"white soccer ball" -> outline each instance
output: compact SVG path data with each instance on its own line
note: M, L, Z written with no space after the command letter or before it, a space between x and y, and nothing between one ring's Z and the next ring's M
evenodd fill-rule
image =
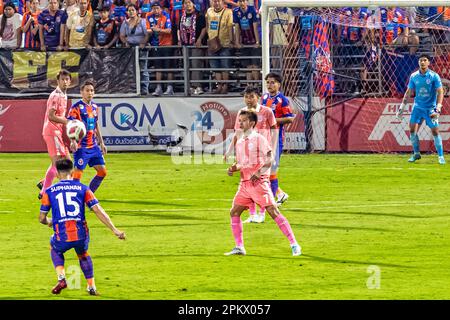
M82 139L86 136L86 128L83 122L79 120L71 120L67 123L66 127L66 131L67 135L70 139L74 139L78 141Z

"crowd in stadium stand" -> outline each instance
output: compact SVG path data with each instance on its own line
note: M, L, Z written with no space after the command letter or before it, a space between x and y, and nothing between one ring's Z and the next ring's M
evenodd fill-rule
M202 57L208 55L211 59L194 59L190 62L191 72L190 95L199 95L205 91L200 81L203 77L200 68L211 68L217 86L213 92L219 94L226 94L229 90L230 70L236 63L253 71L246 72L246 80L260 80L261 59L244 57L261 57L261 33L259 12L260 0L51 0L0 0L0 48L13 49L22 48L41 51L86 48L104 49L118 47L148 47L149 51L141 52L141 91L143 95L149 94L149 69L154 68L162 70L176 68L176 60L165 58L181 53L175 46L190 46L189 57ZM414 30L404 26L415 22L416 15L435 17L434 22L450 27L450 7L438 7L378 8L376 13L364 8L350 8L343 8L337 18L341 20L333 30L332 42L351 45L353 51L360 47L363 39L365 44L380 41L384 44L400 44L404 46L417 47L419 39ZM290 33L295 23L299 24L297 17L308 13L308 8L287 9L282 7L270 10L272 55L283 57L282 49L291 42ZM173 72L156 72L156 86L152 95L174 95L174 87L169 83L166 87L159 81L175 79ZM362 32L362 28L345 23L346 19L356 19L364 24L377 19L386 26L383 31L375 30L369 34ZM371 51L369 46L364 64L370 68ZM275 58L271 67L277 69L279 63ZM228 56L245 58L235 60L224 58ZM350 54L344 46L342 56ZM144 60L148 57L163 57L159 59ZM424 37L423 44L431 40ZM219 72L213 71L221 67Z

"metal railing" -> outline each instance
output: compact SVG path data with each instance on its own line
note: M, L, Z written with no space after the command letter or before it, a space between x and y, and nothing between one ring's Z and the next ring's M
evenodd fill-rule
M217 82L229 84L229 90L226 96L239 96L247 84L253 84L261 88L261 55L249 56L238 54L234 54L227 56L209 56L207 52L207 46L196 47L196 46L167 46L163 47L146 47L140 50L140 64L145 66L139 70L141 74L141 84L148 85L149 91L158 84L170 84L174 86L175 91L175 95L189 96L193 94L190 91L194 84L200 84L205 94L211 94ZM160 49L163 48L169 48L173 50L173 55L169 57L162 57L166 59L174 60L174 67L168 68L159 68L151 67L155 61L161 59L161 57L148 55L152 49ZM231 60L229 68L211 68L208 61L213 60ZM213 75L217 72L229 72L229 79L217 81ZM247 73L258 72L259 79L247 80ZM257 68L249 68L246 60L258 60ZM201 56L191 56L192 49L199 49L203 51ZM163 72L163 80L156 80L156 72ZM172 72L173 74L173 80L164 79L166 74ZM149 80L146 81L142 79L144 73L148 73ZM192 79L192 72L197 72L200 77ZM240 53L239 49L229 48L236 53ZM242 46L242 48L252 48L252 46ZM204 67L192 67L199 64ZM144 55L142 51L148 51Z

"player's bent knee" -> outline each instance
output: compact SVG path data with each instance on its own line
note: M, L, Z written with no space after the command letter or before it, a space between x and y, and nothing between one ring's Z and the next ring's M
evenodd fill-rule
M79 260L84 260L88 258L86 257L90 257L89 256L88 252L85 252L81 254L77 254Z
M105 167L103 167L98 169L97 170L97 175L104 178L105 176L106 178L107 172L107 171Z
M279 211L278 211L277 207L273 206L275 205L271 205L264 208L266 209L266 210L269 215L274 219L279 215Z
M72 174L72 178L76 180L81 180L81 178L83 173L84 172L78 169L75 169Z

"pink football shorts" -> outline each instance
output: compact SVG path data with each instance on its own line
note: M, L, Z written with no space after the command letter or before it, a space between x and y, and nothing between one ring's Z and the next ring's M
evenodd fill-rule
M233 204L248 207L254 202L260 206L265 207L272 205L277 205L271 190L269 178L265 177L254 183L251 181L241 181L237 192L233 200Z
M62 157L66 157L70 154L68 148L65 146L62 135L54 135L52 136L46 135L43 136L45 142L47 146L48 154L49 152L50 157L58 156Z

